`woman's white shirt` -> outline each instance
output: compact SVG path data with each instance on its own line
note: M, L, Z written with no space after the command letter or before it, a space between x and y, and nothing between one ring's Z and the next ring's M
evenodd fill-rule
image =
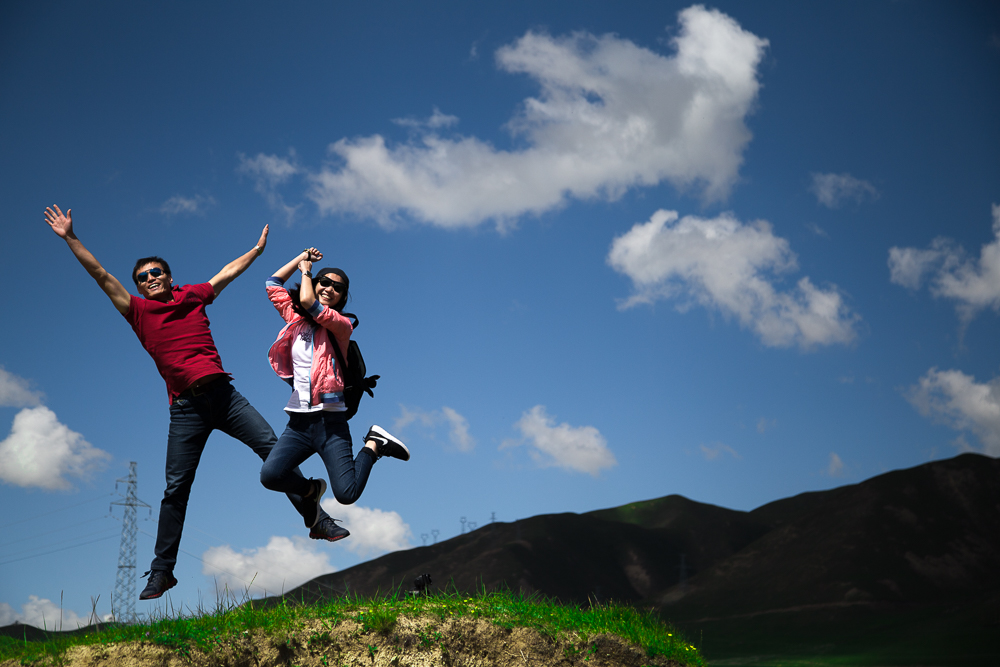
M294 337L290 350L293 370L293 390L288 402L284 408L286 412L306 413L324 410L331 411L342 411L346 409L343 403L327 403L316 405L311 405L311 379L315 331L314 327L303 319L292 333Z

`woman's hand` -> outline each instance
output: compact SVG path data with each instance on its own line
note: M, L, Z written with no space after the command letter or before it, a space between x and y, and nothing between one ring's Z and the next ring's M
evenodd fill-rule
M311 272L312 266L312 262L307 260L303 260L298 263L298 268L300 272L304 275Z
M306 255L305 260L311 262L318 261L322 259L323 255L319 250L314 247L308 247L302 252Z

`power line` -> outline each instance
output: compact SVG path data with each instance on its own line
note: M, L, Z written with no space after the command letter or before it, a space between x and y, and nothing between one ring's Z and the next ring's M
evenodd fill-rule
M49 531L31 536L9 541L4 544L4 547L29 540L46 536L57 533L63 533L66 529L62 527ZM103 516L84 521L74 523L76 527L102 520L108 517Z
M61 507L58 509L42 513L5 524L0 525L0 528L5 528L22 523L35 520L39 518L53 514L65 512L64 510L106 498L115 494L103 494L100 496L82 501L78 503Z
M59 552L102 541L114 538L118 534L117 533L111 535L74 545L67 546L63 548L53 550L39 554L32 555L0 562L0 565L2 565L32 558L48 555Z
M99 530L69 537L68 536L53 542L32 547L28 547L20 550L0 555L0 558L8 559L26 554L30 554L39 550L43 550L58 546L65 545L69 542L93 537L101 534L104 530ZM48 552L44 552L37 555L43 555Z

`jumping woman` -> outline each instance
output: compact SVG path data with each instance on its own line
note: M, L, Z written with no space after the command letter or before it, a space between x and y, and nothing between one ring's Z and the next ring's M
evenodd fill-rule
M341 313L348 299L349 279L341 269L323 267L314 278L311 264L324 256L316 248L307 248L265 282L268 297L286 323L269 351L269 360L275 372L292 386L292 393L284 409L289 415L288 424L262 467L261 482L266 488L300 496L316 510L304 519L311 538L337 541L351 534L320 510L320 502L328 486L324 479L308 479L295 475L296 467L317 452L326 466L334 496L340 504L352 504L361 496L374 463L384 455L406 461L410 458L409 450L402 442L377 425L372 426L365 437L365 445L355 457L344 402L344 372L339 367L333 345L339 345L342 359L346 357L353 328L351 320ZM297 269L302 273L301 285L288 291L283 285Z

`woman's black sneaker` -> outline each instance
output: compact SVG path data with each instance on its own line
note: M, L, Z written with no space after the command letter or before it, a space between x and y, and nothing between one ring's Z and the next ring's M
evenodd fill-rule
M386 456L406 461L410 459L410 453L407 447L399 440L377 425L373 425L369 431L365 438L365 442L372 441L376 442L376 453L379 458Z

